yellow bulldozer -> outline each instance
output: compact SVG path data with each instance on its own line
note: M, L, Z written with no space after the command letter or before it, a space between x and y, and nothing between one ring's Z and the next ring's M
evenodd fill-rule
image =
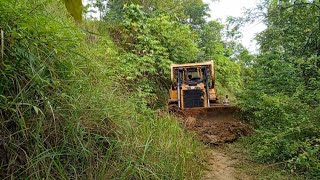
M193 63L183 64L171 64L171 83L169 91L169 107L175 107L181 109L185 111L194 112L192 109L200 110L208 112L214 112L220 116L223 114L229 115L234 113L238 108L230 106L227 94L221 101L219 97L217 92L217 88L215 85L215 76L214 65L213 61L208 61L206 62Z
M249 134L250 130L249 126L241 122L239 117L236 112L241 109L230 104L227 96L223 97L221 101L218 95L217 90L218 87L215 84L215 74L213 61L207 61L207 62L180 64L171 64L171 83L169 93L169 102L168 111L179 116L186 128L195 131L202 138L200 139L207 143L218 144L226 142L232 142L240 136Z
M213 61L209 61L205 62L184 64L171 64L171 83L169 93L170 94L169 105L175 105L182 109L200 107L210 107L215 106L220 104L219 100L215 86L215 77L214 66ZM224 101L228 101L225 98Z

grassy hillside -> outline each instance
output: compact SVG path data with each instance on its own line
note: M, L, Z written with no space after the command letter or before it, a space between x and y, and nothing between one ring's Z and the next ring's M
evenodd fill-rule
M105 33L97 31L100 27L94 23L76 25L66 12L61 3L48 3L48 1L16 1L6 0L0 2L0 16L1 28L5 33L5 53L0 66L0 73L0 175L1 179L22 178L38 179L47 178L67 179L71 178L92 179L120 178L147 179L198 179L201 174L201 163L203 156L203 146L195 140L194 136L183 131L175 120L164 112L158 113L148 107L142 98L128 88L128 84L122 76L122 70L127 67L119 59L121 51ZM88 33L87 29L99 34Z

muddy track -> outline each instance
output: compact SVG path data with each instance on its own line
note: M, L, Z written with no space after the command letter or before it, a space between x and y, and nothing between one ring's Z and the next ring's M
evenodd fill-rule
M289 176L279 169L272 167L269 165L255 163L248 159L247 154L242 149L242 147L237 146L236 143L229 143L236 140L240 137L250 135L252 131L252 127L248 124L240 119L237 112L239 109L235 107L231 107L219 106L221 107L205 108L182 110L178 108L168 109L180 118L179 119L183 127L196 133L201 141L208 145L206 161L206 166L204 170L204 174L202 179L207 180L252 180L261 178L264 179L304 179L295 175Z
M237 114L238 108L234 107L226 107L223 106L215 108L204 108L183 110L175 109L175 113L181 118L179 118L181 122L185 128L194 132L198 134L200 140L207 144L211 144L220 145L227 142L232 142L239 138L240 136L244 136L249 135L251 131L251 127L246 123L240 120L239 116Z
M187 129L194 132L199 136L200 140L206 144L213 145L223 145L221 144L232 142L238 139L239 137L249 135L252 128L246 123L240 120L237 111L240 109L236 107L220 106L219 107L209 108L196 108L184 110L177 108L170 109L170 111L177 115L183 126ZM226 152L219 150L219 148L212 147L208 149L207 165L203 179L208 180L239 180L252 179L247 176L236 171L236 166L238 162L237 158L229 156Z
M203 179L207 180L211 179L222 180L235 180L236 178L235 170L234 166L236 162L236 160L231 158L225 154L214 150L210 150L209 152L208 165Z
M210 147L212 148L208 149L208 153L207 166L204 172L203 180L250 180L255 179L255 177L242 171L239 171L239 164L243 163L243 157L239 157L244 155L241 154L237 156L230 156L230 153L226 152L225 148L214 147Z
M205 180L233 180L237 179L238 175L236 173L235 167L234 167L237 162L237 160L230 157L224 153L211 149L208 153L208 165L203 178Z

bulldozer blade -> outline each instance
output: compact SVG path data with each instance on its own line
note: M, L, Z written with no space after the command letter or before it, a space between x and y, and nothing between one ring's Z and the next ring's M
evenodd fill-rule
M228 142L232 142L237 139L241 136L249 135L251 131L251 127L246 123L241 121L237 112L240 111L240 108L235 106L216 105L206 108L195 108L181 109L177 107L170 107L169 111L177 115L184 126L186 128L197 133L202 141L209 144L214 144L219 145Z
M185 117L193 117L197 119L198 120L210 120L214 121L215 120L226 121L233 120L236 118L238 118L237 112L241 111L240 110L240 108L235 106L216 105L214 106L213 106L205 108L191 108L182 110Z

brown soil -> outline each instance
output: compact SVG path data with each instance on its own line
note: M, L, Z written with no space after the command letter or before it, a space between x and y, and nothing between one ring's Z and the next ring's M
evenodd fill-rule
M237 112L239 108L232 106L214 106L216 107L204 108L197 108L182 110L178 108L174 107L170 107L169 111L175 114L180 117L179 119L186 129L190 130L198 134L200 139L207 144L219 145L228 142L233 142L241 136L245 136L250 134L251 130L250 126L240 120L239 116L237 116ZM218 150L221 148L209 148L208 153L207 164L203 178L203 179L208 180L248 180L253 179L244 173L237 171L236 166L238 165L239 161L238 157L233 157L223 151Z
M291 174L282 170L282 167L275 164L264 164L253 162L246 150L241 143L237 143L232 143L224 144L220 146L208 146L206 165L204 171L204 175L202 179L207 180L254 180L258 179L279 180L301 180L306 178L293 173Z
M248 159L242 147L238 147L237 143L230 143L226 144L226 142L233 142L241 136L249 135L252 131L252 128L246 123L240 120L239 116L237 114L239 108L230 106L215 106L217 107L205 108L199 108L183 110L175 107L169 107L169 111L172 112L179 117L179 119L185 128L194 132L199 135L200 139L205 143L209 145L207 153L206 166L204 171L204 175L202 179L207 180L252 180L261 178L262 179L301 179L294 176L288 176L278 169L274 169L269 165L259 164L255 163ZM220 145L222 146L215 146Z
M232 142L239 138L240 136L244 136L248 135L251 131L251 129L249 125L241 121L237 115L238 108L231 106L215 106L217 107L203 108L196 108L183 110L177 109L170 110L173 111L181 117L180 119L183 125L188 129L197 133L202 141L209 144L213 144L217 145L222 144L228 142Z
M259 167L262 171L267 171L270 169L266 169L265 166L261 167L261 165L255 164L247 160L247 156L242 152L244 151L231 144L225 144L221 146L216 146L208 148L208 152L207 165L205 169L203 178L201 179L208 180L251 180L258 179L261 174L257 174L257 169L251 170L255 167ZM248 166L247 168L243 168L244 165ZM274 179L272 178L265 178L268 179Z
M230 158L230 157L223 153L217 152L213 150L210 150L209 152L208 165L203 179L207 179L226 180L231 180L235 179L235 170L234 165L236 162L236 161Z
M205 173L203 177L204 180L249 180L254 179L243 172L239 172L237 169L238 164L240 163L238 158L230 156L226 153L225 152L218 149L215 149L211 148L208 152L208 165L205 171Z

